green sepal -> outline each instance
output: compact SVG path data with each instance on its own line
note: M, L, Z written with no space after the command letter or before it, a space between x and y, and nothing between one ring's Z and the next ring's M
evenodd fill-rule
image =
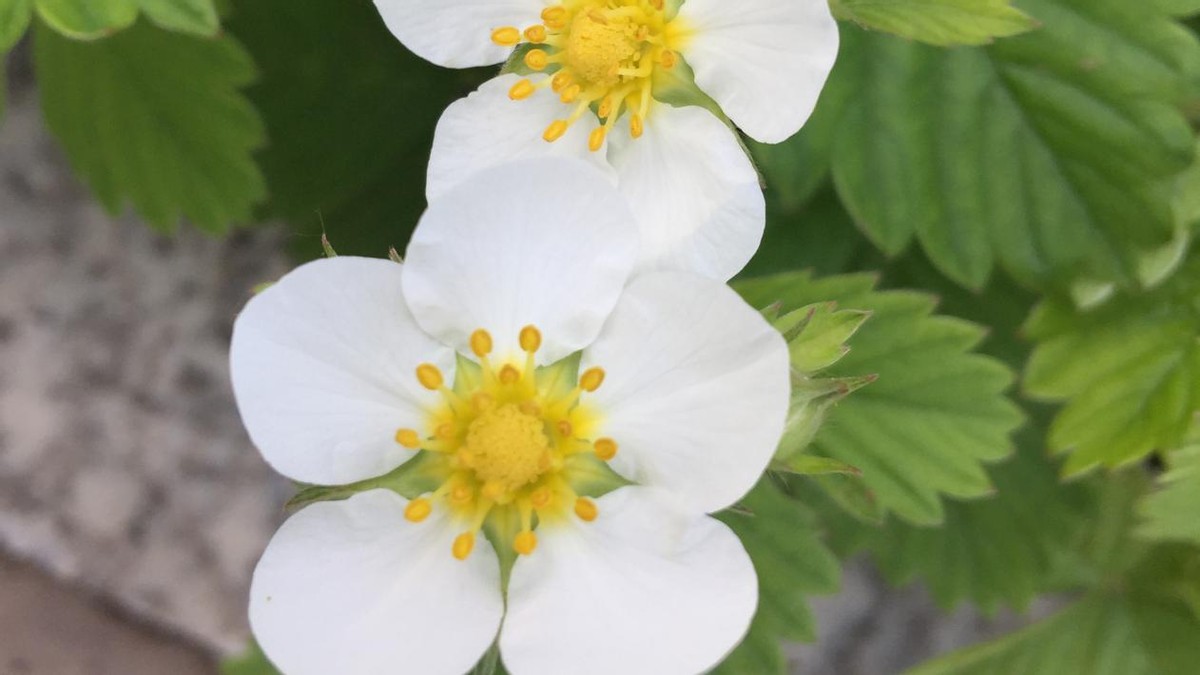
M802 372L811 373L825 369L836 363L850 351L845 344L871 316L871 311L847 310L838 311L836 301L813 304L786 314L774 323L788 342L792 365Z
M707 109L728 125L733 126L717 103L696 84L693 70L682 55L677 55L677 62L673 68L656 68L652 77L652 95L655 100L676 107L698 106Z
M582 352L575 352L552 364L538 368L536 375L539 388L544 387L547 396L552 399L560 398L568 394L578 383L580 364L582 357Z
M849 464L830 458L812 455L801 455L784 462L777 462L772 464L769 470L774 472L804 476L836 474L855 476L862 476L861 470Z
M376 489L388 489L407 498L412 499L435 489L450 477L444 462L438 461L439 457L433 453L421 452L413 458L387 474L349 484L331 486L302 483L297 483L298 491L285 505L286 510L293 511L317 502L345 500L361 492Z
M572 489L579 495L584 497L597 498L622 487L635 484L616 473L607 462L601 460L592 453L579 453L568 457L565 461L565 473Z

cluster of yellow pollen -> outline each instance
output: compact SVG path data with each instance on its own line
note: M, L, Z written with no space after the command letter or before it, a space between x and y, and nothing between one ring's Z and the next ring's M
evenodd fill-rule
M492 42L505 46L515 46L524 41L535 46L525 53L524 62L531 70L553 72L552 76L538 83L523 78L509 90L509 97L515 100L528 99L538 88L549 85L564 104L574 105L569 115L551 123L542 136L552 143L562 137L571 125L594 105L596 114L603 123L590 134L588 144L591 151L598 151L623 111L628 108L631 135L635 138L642 136L644 121L651 102L652 77L656 68L671 69L677 62L676 48L682 37L678 22L669 20L662 0L564 0L559 4L548 7L541 12L542 23L520 30L516 27L501 27L492 32Z
M404 516L411 522L421 522L437 507L449 508L466 526L453 542L452 554L461 561L473 551L477 535L489 517L514 516L519 526L511 544L516 553L528 555L537 547L536 524L573 514L590 523L599 515L594 501L576 494L570 479L577 462L587 452L606 462L616 456L617 444L609 438L591 439L597 425L596 415L579 399L600 387L606 374L599 368L589 368L575 382L561 382L563 369L535 367L534 357L543 339L534 325L521 329L518 342L525 355L524 363L492 364L493 337L482 328L471 335L470 348L481 364L477 372L460 370L454 389L448 388L438 367L422 363L415 372L422 387L441 393L445 404L430 413L426 436L413 429L398 429L394 440L404 447L429 452L446 478L437 489L410 501Z

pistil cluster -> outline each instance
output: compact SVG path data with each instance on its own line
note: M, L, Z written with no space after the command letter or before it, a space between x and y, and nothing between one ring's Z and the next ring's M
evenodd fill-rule
M480 366L460 365L453 388L447 386L441 371L433 364L421 364L415 372L422 387L442 393L443 405L430 413L424 434L408 427L396 431L395 441L406 448L428 452L433 456L434 471L445 478L438 488L409 502L404 516L414 524L425 520L435 508L448 508L465 526L452 545L452 554L461 561L473 551L478 532L492 516L520 523L511 545L518 554L529 555L537 548L536 524L573 513L584 521L593 521L599 515L594 501L575 492L575 475L586 470L585 462L594 456L605 462L617 455L617 445L611 438L592 438L598 418L581 400L583 395L598 390L606 376L602 368L592 367L575 379L572 368L562 363L543 368L535 367L535 354L543 341L540 331L532 325L521 329L518 342L525 356L523 363L492 363L493 339L486 330L475 330L469 344Z
M558 140L587 110L593 110L602 124L589 134L589 150L598 151L624 110L629 110L630 136L641 137L651 101L652 78L656 68L672 69L678 61L675 45L679 40L678 30L667 17L663 0L566 0L541 11L542 23L521 29L511 26L493 30L492 39L497 44L515 47L524 41L534 46L524 54L524 64L534 71L545 71L552 76L535 83L529 79L521 79L509 91L510 99L521 100L530 97L541 87L550 86L564 104L573 106L569 115L551 122L542 136L548 143Z

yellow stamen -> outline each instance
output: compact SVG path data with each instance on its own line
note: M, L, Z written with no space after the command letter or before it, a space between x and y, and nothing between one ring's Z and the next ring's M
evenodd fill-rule
M660 63L663 68L670 69L676 65L677 61L677 57L674 52L667 50L662 53L660 57Z
M592 367L583 373L580 379L579 385L584 391L593 392L597 390L602 384L605 378L605 371L599 367Z
M470 346L474 354L478 357L483 357L489 355L493 348L493 341L491 336L486 330L478 329L471 334L470 341Z
M593 448L596 456L603 461L609 461L616 456L618 449L618 445L610 438L602 438L595 441Z
M527 28L524 32L525 39L534 44L545 42L547 35L545 26L539 25L534 25Z
M541 71L549 64L549 58L546 51L539 49L533 49L526 53L524 59L524 63L530 68L536 71Z
M506 365L500 370L499 377L500 381L505 384L512 384L516 382L520 379L520 373L516 368L511 365Z
M522 79L511 87L508 93L510 100L523 100L531 96L536 90L535 85L530 81L526 79Z
M519 533L514 540L514 548L520 555L529 555L533 553L537 545L537 538L535 533L531 531L525 531Z
M642 117L636 113L631 115L630 120L630 133L633 138L640 138L644 132L644 123Z
M416 449L420 447L420 439L416 431L411 429L403 428L397 431L395 435L396 442L402 446L409 449Z
M469 557L474 547L475 541L475 534L472 532L464 532L456 537L452 546L452 552L455 558L461 561Z
M450 498L455 504L462 505L469 504L472 500L473 492L467 485L458 485L453 488L450 493Z
M556 426L560 435L564 437L571 437L573 434L573 428L570 422L566 420L560 420Z
M540 348L542 340L541 332L534 325L528 325L521 329L519 336L519 343L522 350L530 353L535 352Z
M561 22L566 18L567 10L561 6L553 6L543 9L540 15L544 22L551 23L556 23Z
M514 46L520 42L521 36L521 32L515 27L508 26L495 29L491 35L491 39L495 44L503 46Z
M421 385L427 389L434 391L441 389L444 385L444 379L440 370L432 364L425 363L418 366L416 373L417 378Z
M582 91L582 87L578 84L571 84L564 88L560 94L560 100L564 103L570 103L575 101Z
M543 135L543 139L548 142L554 142L561 138L566 132L568 128L568 123L564 120L556 120L548 126Z
M414 523L419 523L426 519L430 514L432 510L432 504L428 499L422 498L417 498L409 502L405 509L404 515L407 520Z
M560 71L551 78L551 88L555 93L559 93L573 82L573 79L570 74L565 71Z
M530 495L530 502L534 509L543 509L551 503L553 494L549 488L542 486L533 491Z
M602 126L593 130L589 136L588 146L590 151L597 152L603 147L608 129Z
M574 507L575 514L581 519L588 522L594 521L598 516L598 508L592 500L580 496L576 501Z

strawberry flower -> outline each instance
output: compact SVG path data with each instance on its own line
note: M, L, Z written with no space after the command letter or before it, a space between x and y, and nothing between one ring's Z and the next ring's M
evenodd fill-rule
M477 171L522 157L566 155L584 158L610 179L630 204L642 235L641 266L654 269L682 269L725 281L743 268L760 244L765 222L765 206L756 171L725 117L759 142L781 142L798 131L811 114L838 51L838 29L825 0L499 0L375 0L380 13L396 37L419 56L443 66L460 68L500 63L516 50L513 65L526 74L504 73L448 108L437 127L426 188L431 200Z
M344 501L320 501L295 513L273 537L252 578L251 625L266 654L285 674L464 673L495 643L513 675L576 673L699 673L715 665L742 637L756 608L757 584L753 565L734 533L709 514L733 505L755 484L780 441L789 400L788 352L782 336L725 284L684 272L635 272L637 231L615 187L576 161L540 160L480 173L431 203L414 234L404 263L342 256L304 264L252 299L235 322L230 368L238 407L252 439L272 467L299 482L350 487Z

